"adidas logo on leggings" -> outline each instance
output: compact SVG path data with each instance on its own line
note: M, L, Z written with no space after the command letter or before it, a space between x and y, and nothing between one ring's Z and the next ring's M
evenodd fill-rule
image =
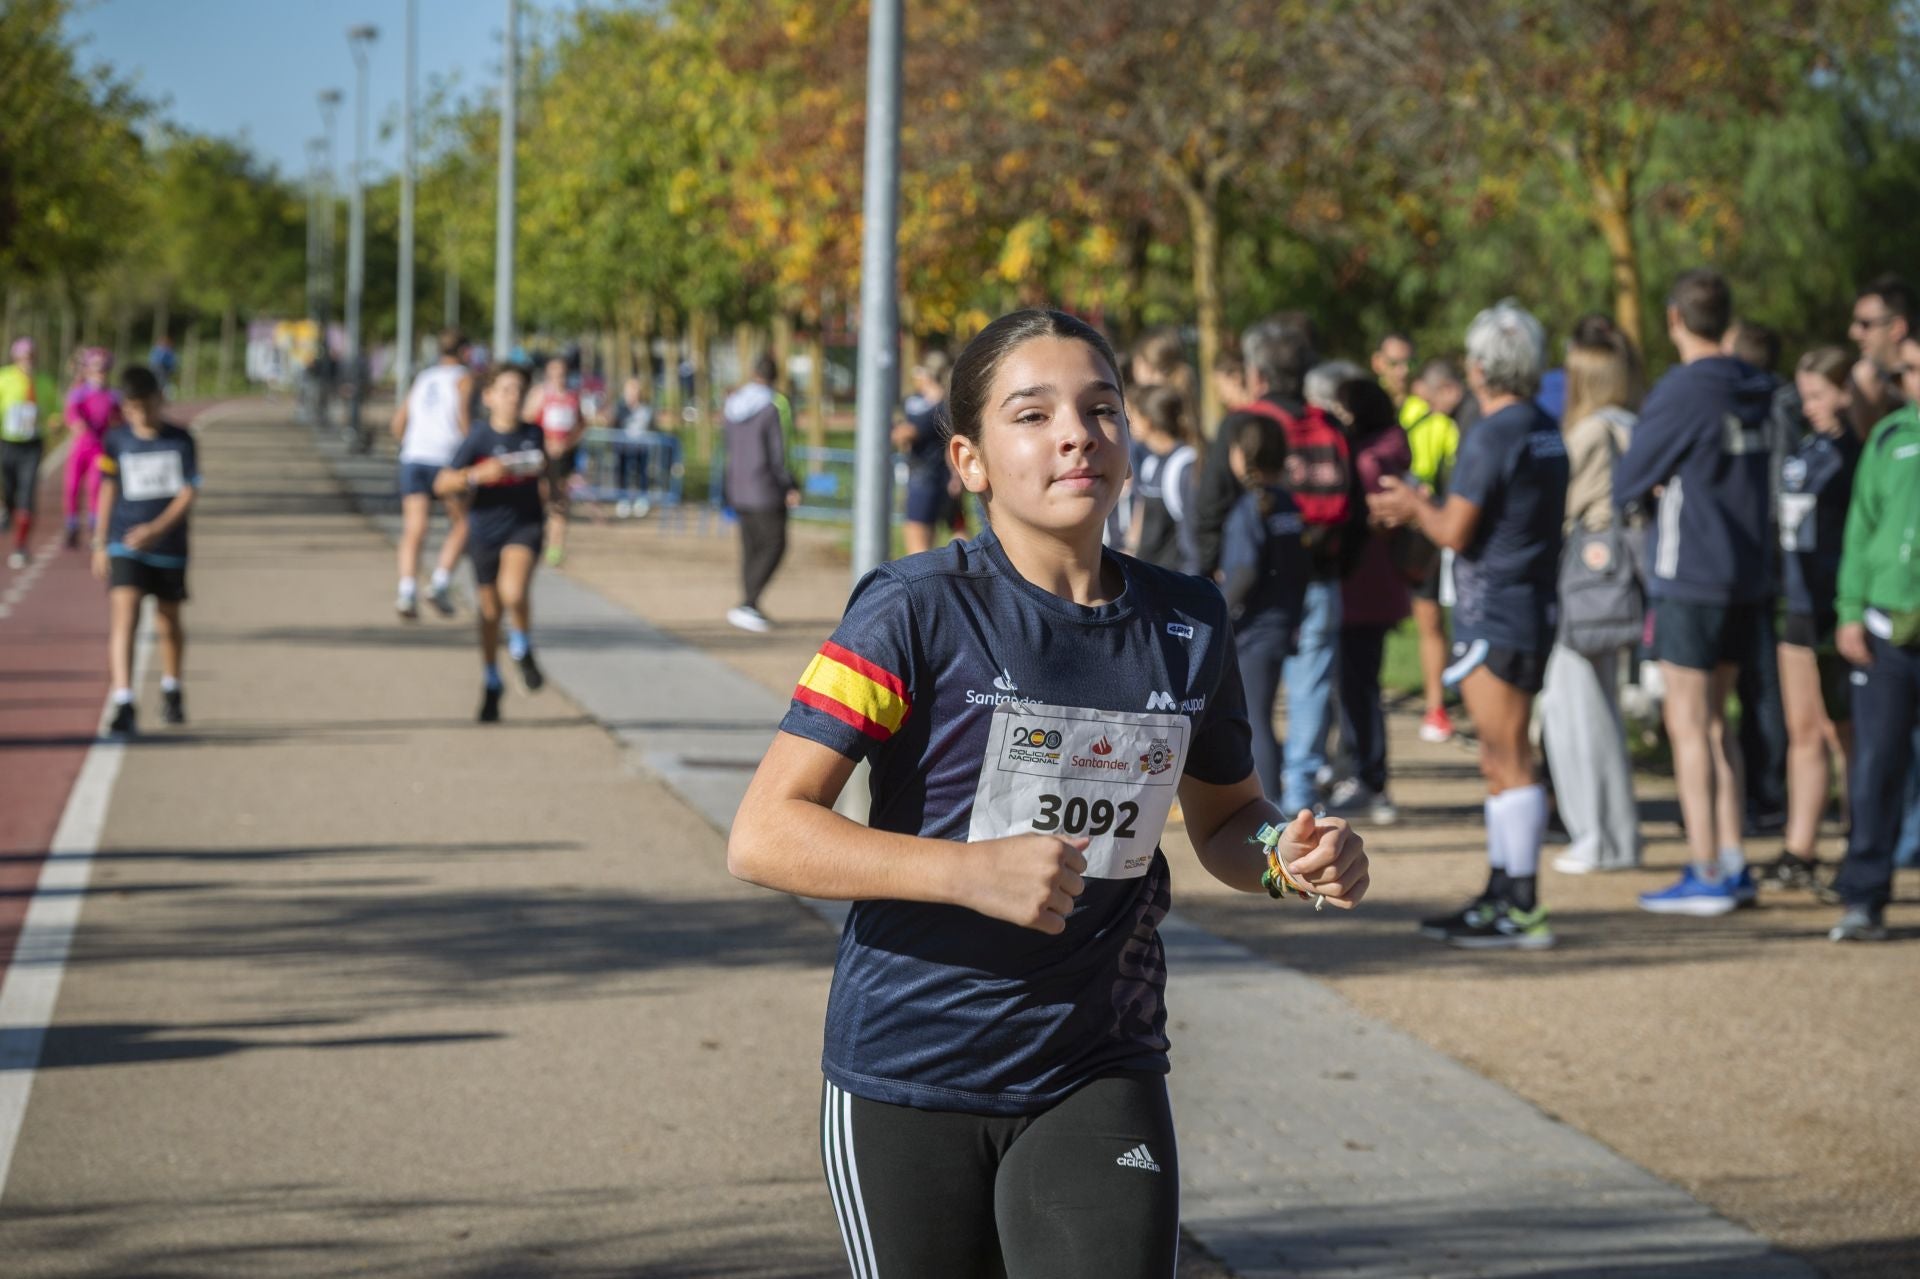
M1146 1146L1142 1144L1119 1156L1116 1161L1119 1166L1135 1168L1156 1173L1162 1172L1161 1166L1153 1160Z

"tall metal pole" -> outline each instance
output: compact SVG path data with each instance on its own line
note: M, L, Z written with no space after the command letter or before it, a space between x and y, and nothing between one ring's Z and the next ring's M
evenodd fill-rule
M403 152L399 236L398 297L395 382L397 395L404 396L411 383L415 350L414 333L414 228L416 40L417 34L417 0L407 0L404 39Z
M858 367L853 572L856 581L888 558L891 548L891 454L889 428L896 395L898 306L896 261L902 43L902 0L872 0L870 15L867 120L864 185L864 227Z
M517 134L518 32L518 0L507 0L501 102L498 177L493 348L493 358L496 365L508 359L513 348L514 328L515 182L515 141Z
M336 167L337 111L344 97L342 91L330 89L322 92L318 99L323 122L321 195L322 209L320 244L321 274L320 304L323 348L328 344L327 330L333 315L336 217L335 187Z
M350 28L347 35L357 74L356 101L356 131L351 194L347 296L349 367L353 387L348 423L356 449L366 448L362 421L367 365L363 342L362 312L365 276L365 155L367 144L368 54L378 30L364 25Z
M320 218L321 202L320 193L321 161L324 145L318 138L308 141L306 256L306 315L317 323L319 318L320 244Z

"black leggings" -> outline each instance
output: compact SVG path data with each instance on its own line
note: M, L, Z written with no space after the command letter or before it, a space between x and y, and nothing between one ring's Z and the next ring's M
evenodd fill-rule
M1095 1078L1040 1115L1005 1117L912 1109L851 1096L829 1082L823 1087L822 1150L827 1178L855 1279L1135 1279L1170 1279L1176 1273L1179 1236L1179 1169L1164 1075L1118 1071Z

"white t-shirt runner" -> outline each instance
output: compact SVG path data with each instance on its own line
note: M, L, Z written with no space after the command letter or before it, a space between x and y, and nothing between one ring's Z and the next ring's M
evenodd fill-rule
M450 464L465 435L460 426L460 381L470 373L463 365L440 363L421 371L409 389L407 423L399 454L401 463L444 467Z
M781 728L872 764L870 823L876 828L960 842L1036 833L1089 837L1087 886L1059 937L1019 928L958 907L894 901L856 902L843 935L828 1015L822 1067L831 1081L853 1095L889 1103L988 1114L1042 1111L1092 1076L1114 1069L1166 1071L1165 965L1156 927L1169 907L1167 863L1157 847L1182 775L1225 786L1252 773L1249 728L1224 600L1210 583L1107 552L1124 571L1126 590L1112 604L1087 609L1020 579L990 531L980 539L882 566L859 584L841 624L806 669Z

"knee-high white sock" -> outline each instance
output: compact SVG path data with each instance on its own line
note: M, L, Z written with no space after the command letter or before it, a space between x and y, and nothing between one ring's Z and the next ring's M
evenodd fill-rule
M1497 817L1497 797L1489 796L1483 803L1483 814L1486 831L1488 860L1490 868L1497 871L1504 871L1508 868L1505 847Z
M1504 854L1507 873L1511 877L1534 876L1537 872L1539 853L1544 837L1548 811L1545 787L1536 784L1508 790L1490 799L1487 806L1489 832L1498 831L1497 839Z

